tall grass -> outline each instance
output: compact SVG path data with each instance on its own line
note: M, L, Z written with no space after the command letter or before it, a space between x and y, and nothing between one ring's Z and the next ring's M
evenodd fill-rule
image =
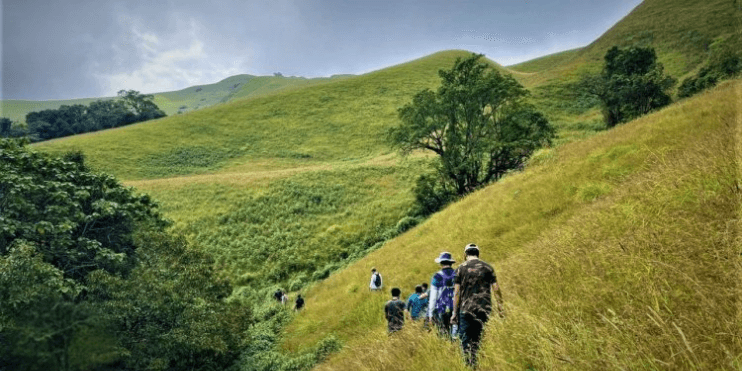
M347 342L345 349L322 366L326 369L384 370L389 369L422 369L433 358L437 369L461 369L458 353L430 335L412 330L396 339L384 339L385 326L381 311L386 296L355 289L366 285L371 265L384 273L387 287L401 286L407 296L414 285L425 280L437 269L432 259L442 250L452 251L458 260L462 259L461 247L472 241L483 247L483 258L495 266L506 301L507 319L489 321L481 354L481 369L739 369L742 352L740 320L739 178L740 106L742 83L736 80L709 93L580 142L564 145L521 174L514 175L459 202L345 270L333 276L308 293L307 309L285 331L284 349L294 351L307 348L331 332Z

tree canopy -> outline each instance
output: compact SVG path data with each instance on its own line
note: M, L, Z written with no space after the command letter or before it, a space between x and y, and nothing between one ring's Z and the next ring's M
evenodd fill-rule
M608 127L631 120L670 103L671 99L667 92L675 83L674 79L664 74L663 65L657 61L656 52L651 48L633 47L622 49L615 46L605 54L605 63L601 75L588 78L585 82L589 91L600 99L605 122Z
M127 125L166 116L164 112L155 104L153 95L145 95L133 90L123 90L118 93L118 98L94 101L88 106L79 104L71 105L63 105L57 109L49 109L27 113L26 120L31 140L44 140Z
M248 327L253 321L248 308L226 303L224 299L232 290L228 282L213 269L214 262L206 253L190 248L183 239L174 238L165 231L166 222L160 215L156 205L147 195L138 195L108 175L96 173L87 168L80 152L57 156L30 151L21 139L0 139L0 369L28 370L141 369L224 369L236 361Z
M436 92L426 89L416 94L411 102L399 109L400 125L390 131L391 142L405 154L418 149L431 151L438 155L439 162L437 170L444 188L458 195L466 194L489 182L498 180L507 172L522 167L529 156L538 148L550 143L556 132L546 118L524 99L528 96L528 91L509 75L503 75L481 59L482 55L475 54L465 59L458 59L450 70L440 70L441 85Z

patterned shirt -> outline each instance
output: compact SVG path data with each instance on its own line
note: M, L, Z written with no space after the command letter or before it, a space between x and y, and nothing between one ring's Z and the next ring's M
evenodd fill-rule
M400 330L404 325L404 317L405 303L399 299L395 299L387 302L384 308L385 316L388 322L388 331L391 333Z
M468 313L476 315L478 313L489 315L492 309L491 296L492 296L491 287L496 281L496 275L494 269L487 263L478 259L464 261L456 270L456 274L454 283L460 285L459 298L459 311L462 313Z

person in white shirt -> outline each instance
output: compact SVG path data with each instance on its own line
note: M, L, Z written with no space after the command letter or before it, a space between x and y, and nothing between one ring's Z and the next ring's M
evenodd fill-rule
M383 285L382 278L380 274L376 269L377 268L372 268L371 271L372 272L371 277L370 284L369 286L371 291L374 291L381 290Z

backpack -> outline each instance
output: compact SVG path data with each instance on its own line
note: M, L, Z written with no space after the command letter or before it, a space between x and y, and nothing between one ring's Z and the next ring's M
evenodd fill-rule
M448 313L452 312L453 308L454 281L455 275L455 271L446 269L438 272L437 275L442 283L441 291L435 302L435 309L436 313Z
M376 273L374 280L374 285L378 288L380 288L382 284L382 280L380 274L378 273Z

